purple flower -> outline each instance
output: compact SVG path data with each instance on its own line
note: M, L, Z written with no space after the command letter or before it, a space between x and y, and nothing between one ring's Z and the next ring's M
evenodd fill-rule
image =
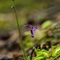
M34 32L37 28L35 25L34 27L30 25L27 23L26 23L30 29L31 35L33 38L34 36Z

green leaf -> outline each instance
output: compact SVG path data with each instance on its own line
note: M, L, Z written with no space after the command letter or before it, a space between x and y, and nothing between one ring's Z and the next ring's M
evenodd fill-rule
M41 33L41 34L34 38L36 38L36 40L40 40L46 36L46 33Z
M55 47L52 52L52 56L56 56L56 55L60 54L60 45L59 45Z
M53 28L55 29L60 29L60 25L58 25Z
M30 35L31 34L30 31L26 31L25 33L24 31L24 35Z
M52 24L52 21L48 20L46 21L42 24L42 29L46 29L48 27Z
M40 60L44 59L44 57L34 57L33 60Z
M50 55L48 51L44 49L41 50L37 48L38 49L34 49L36 53L36 58L35 56L33 60L39 60L43 59L44 60L44 58L51 56Z

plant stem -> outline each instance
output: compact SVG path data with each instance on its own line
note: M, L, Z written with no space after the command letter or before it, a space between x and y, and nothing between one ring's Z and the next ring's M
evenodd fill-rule
M23 54L24 60L27 60L27 56L25 51L22 39L21 33L20 29L21 30L19 26L18 18L17 15L15 7L15 3L14 0L12 0L14 4L13 8L15 13L16 18L17 26L19 33L19 34L20 46L22 50Z

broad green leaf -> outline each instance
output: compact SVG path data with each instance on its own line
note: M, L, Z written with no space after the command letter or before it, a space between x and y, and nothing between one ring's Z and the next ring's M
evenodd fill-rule
M52 21L48 20L46 21L42 24L42 29L46 29L48 27L52 24Z

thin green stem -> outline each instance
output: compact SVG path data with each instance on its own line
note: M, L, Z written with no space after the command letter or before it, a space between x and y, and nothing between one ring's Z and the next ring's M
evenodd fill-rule
M17 15L15 7L15 3L14 0L12 0L14 4L13 8L15 13L17 25L19 33L20 45L21 48L23 53L24 60L27 60L27 56L25 51L22 39L21 33L20 29L21 31L19 24Z

